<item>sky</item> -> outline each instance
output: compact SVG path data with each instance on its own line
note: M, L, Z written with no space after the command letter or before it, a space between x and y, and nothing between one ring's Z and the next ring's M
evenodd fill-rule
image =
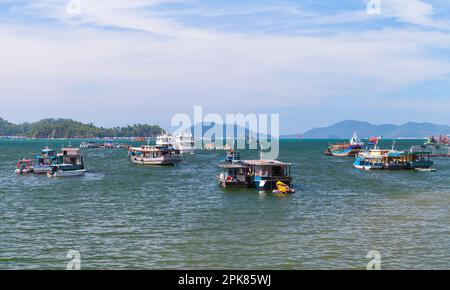
M280 113L281 134L291 134L349 119L367 121L377 124L389 123L400 124L411 121L450 124L450 2L446 0L380 0L379 13L367 13L368 0L317 1L269 0L205 0L60 0L0 0L0 117L17 123L51 117L69 118L108 127L139 123L159 124L167 129L174 113L193 114L194 105L201 105L206 113Z

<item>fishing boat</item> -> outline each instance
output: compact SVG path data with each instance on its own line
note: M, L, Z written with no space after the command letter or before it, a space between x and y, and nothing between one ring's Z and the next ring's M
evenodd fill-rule
M15 171L15 173L21 175L26 174L33 173L33 167L34 163L33 160L29 159L21 159L17 164L17 168Z
M354 133L354 134L348 143L344 143L330 144L328 148L325 150L325 154L340 157L354 156L363 150L364 143L360 141L359 137L358 137L357 133Z
M406 151L379 149L371 149L371 150L358 154L353 164L355 168L362 170L421 170L428 169L433 166L434 162L430 160L430 155L426 153L413 153Z
M432 136L427 139L427 141L422 145L415 145L411 147L410 152L414 153L419 152L426 152L432 156L435 157L450 157L450 141L448 136L444 136L436 137Z
M56 164L52 166L52 171L48 173L48 177L64 177L81 176L85 174L86 172L83 155L80 153L78 148L62 148L60 153L57 155Z
M218 164L222 172L217 176L220 185L224 188L242 188L251 187L251 177L249 174L249 170L250 170L249 166L243 163L233 163L224 163Z
M183 133L171 138L175 149L179 150L181 154L194 154L195 152L195 146L194 137L189 133Z
M227 153L225 159L221 160L221 163L238 163L242 162L242 160L239 152L233 149L230 149Z
M180 151L170 147L144 145L140 147L133 147L129 148L128 155L130 159L133 163L147 165L175 165L181 162Z
M219 167L221 171L217 178L222 188L234 188L253 187L262 190L271 190L275 189L274 193L280 194L283 193L287 194L295 192L291 186L292 179L290 172L291 164L275 160L242 160L238 151L232 149L227 152L225 159L221 160Z
M282 182L290 187L292 180L292 178L290 174L291 164L282 162L277 160L244 160L243 163L249 167L250 185L258 189L268 189L272 190L276 188L276 182Z
M114 149L121 148L120 144L116 143L115 143L111 140L106 140L102 146L101 144L101 148L110 149Z
M41 154L36 156L35 159L36 160L33 166L33 173L38 174L47 174L53 171L53 165L56 164L57 155L56 150L47 147L41 150Z

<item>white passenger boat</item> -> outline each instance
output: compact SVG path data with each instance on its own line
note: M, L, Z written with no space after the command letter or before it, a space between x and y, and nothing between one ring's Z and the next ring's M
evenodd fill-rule
M173 140L174 145L173 143L175 149L180 150L180 153L185 154L194 154L195 152L195 146L194 137L189 133L182 133L182 134L175 136Z
M174 146L174 137L171 135L167 133L165 133L165 134L157 136L156 139L156 146L169 148L173 148Z

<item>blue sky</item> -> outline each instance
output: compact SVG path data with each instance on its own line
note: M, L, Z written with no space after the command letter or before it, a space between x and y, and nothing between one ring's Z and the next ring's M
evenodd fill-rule
M205 111L213 113L280 113L281 133L295 133L347 119L356 119L378 123L402 123L410 121L427 121L449 125L450 97L450 5L449 1L381 0L381 14L369 15L365 9L369 1L359 0L325 1L291 1L147 0L79 0L81 13L70 13L67 9L68 0L25 1L0 0L0 116L14 122L34 121L46 117L67 117L104 126L114 126L135 123L157 123L167 128L173 114L181 112L192 114L194 105L203 105Z

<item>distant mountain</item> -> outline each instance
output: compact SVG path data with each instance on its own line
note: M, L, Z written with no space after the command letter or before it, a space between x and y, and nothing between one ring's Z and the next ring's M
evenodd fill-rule
M131 126L110 128L97 127L92 124L86 124L69 119L55 119L51 118L32 123L13 124L1 118L0 119L0 136L24 136L32 138L91 138L98 137L102 138L107 137L153 137L165 131L157 125L136 124Z
M422 138L433 135L450 135L450 126L444 125L438 125L430 123L417 123L411 122L401 125L394 125L390 124L380 125L375 125L365 122L350 120L346 120L324 128L316 128L302 134L302 138L307 139L346 139L352 136L353 132L357 132L360 138L367 138L371 136L381 136L388 139L403 138Z

